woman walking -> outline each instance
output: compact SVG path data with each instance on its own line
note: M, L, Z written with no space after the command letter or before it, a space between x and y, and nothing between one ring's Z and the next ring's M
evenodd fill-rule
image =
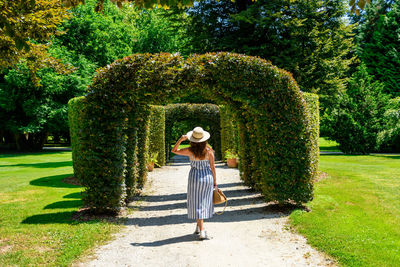
M210 137L209 133L200 127L195 127L194 129L181 137L174 146L172 150L173 153L180 155L189 156L191 168L188 176L187 197L188 219L195 219L197 223L195 234L199 234L200 241L207 238L207 234L204 228L204 220L212 217L214 212L213 199L213 190L217 189L215 165L214 160L214 156L212 148L208 145L207 141ZM182 149L179 149L180 142L187 140L190 140L190 147Z

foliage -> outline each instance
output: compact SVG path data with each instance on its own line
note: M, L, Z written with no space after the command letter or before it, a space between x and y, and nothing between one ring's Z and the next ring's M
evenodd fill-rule
M392 96L400 96L400 74L398 70L400 69L400 52L398 48L400 47L400 2L396 1L391 5L382 1L378 1L367 8L364 21L360 25L357 36L358 48L357 53L361 60L366 66L369 74L374 76L374 78L384 84L384 92Z
M167 157L169 158L170 145L175 143L174 142L182 135L193 129L195 127L200 125L203 129L210 132L210 138L208 141L215 151L216 157L221 159L221 139L220 116L220 111L217 105L211 104L185 104L171 104L165 106L166 117L165 122L165 142ZM172 131L175 125L182 121L186 121L185 128L179 129L178 136L174 136Z
M129 9L128 12L132 12L132 26L136 28L132 52L135 53L154 53L167 52L174 53L183 51L187 44L186 38L183 25L189 23L187 14L183 12L176 13L160 9L143 10L139 9Z
M400 152L400 96L389 101L388 105L383 117L384 125L383 129L378 133L377 140L377 147L380 151L389 152Z
M49 133L59 135L68 138L67 111L67 103L69 99L75 96L83 95L93 76L97 67L105 65L134 51L137 43L141 43L141 47L145 52L148 45L145 41L134 41L147 30L147 25L140 25L143 21L142 17L153 26L152 35L153 43L162 32L164 35L163 42L158 48L162 50L167 48L167 44L179 35L167 27L169 20L162 17L160 10L142 11L134 7L125 6L122 10L111 3L106 4L101 14L94 12L95 0L88 0L85 5L79 6L70 10L71 17L59 27L64 34L54 37L47 53L55 58L61 59L62 63L74 70L66 75L56 73L56 70L48 66L37 71L36 75L41 81L40 85L30 82L32 78L26 66L29 62L16 65L14 69L4 71L5 78L2 82L0 105L0 118L5 118L0 123L3 127L1 135L7 137L6 145L14 147L16 138L20 149L41 149L43 142ZM25 133L31 135L27 142L24 137ZM29 102L29 109L25 108ZM2 105L7 107L3 110Z
M38 86L32 82L28 67L23 63L19 63L15 69L9 70L5 73L4 79L0 84L0 118L3 118L0 122L1 128L5 131L15 136L13 142L17 144L17 148L21 150L31 149L41 149L44 141L45 141L49 132L61 134L68 132L66 102L71 98L82 93L89 80L81 76L86 70L86 66L68 75L57 74L54 70L48 68L39 70L36 74L41 80L41 86ZM28 135L28 140L23 136Z
M290 72L298 83L302 91L316 93L320 96L322 112L336 102L337 96L345 90L349 67L353 60L351 53L353 48L352 35L353 26L346 23L344 18L346 10L342 0L313 0L309 1L297 0L261 0L249 4L243 9L239 2L233 2L229 0L215 1L201 1L197 6L188 10L191 20L191 24L187 24L187 34L191 37L188 48L197 53L202 53L214 51L232 51L260 57L270 60L273 64Z
M1 73L5 69L16 66L20 59L24 58L28 59L26 63L32 77L36 83L37 81L35 74L39 69L51 66L56 67L60 70L66 71L55 58L50 57L47 53L48 45L44 43L49 40L52 35L58 32L57 26L69 17L68 11L59 0L37 0L33 1L17 0L12 1L4 0L0 0L0 69Z
M60 28L65 34L55 37L54 45L61 47L71 52L75 55L81 55L98 67L104 66L112 62L116 59L128 55L132 53L133 41L135 34L135 29L128 20L131 15L128 11L129 8L119 9L112 4L108 3L101 14L94 11L96 0L87 0L85 5L80 5L71 11L72 15L70 19L64 22Z
M177 8L192 7L194 3L194 0L180 1L182 0L167 1L145 0L109 0L115 3L118 7L122 7L124 2L132 2L139 7L151 8L155 6L164 7L162 8L168 9L171 7L179 7ZM360 13L365 7L367 3L371 3L371 0L349 0L350 12L359 15ZM97 0L98 3L95 10L100 11L104 8L104 2L107 0ZM252 2L255 2L252 0L251 1L245 0L246 1L240 0L236 0L231 2L237 2L243 5L247 5ZM79 3L84 0L70 0L65 2Z
M307 205L313 212L308 212L297 210L290 215L290 221L301 234L305 236L311 245L337 259L339 266L396 266L400 261L399 249L400 245L400 217L400 200L398 192L400 185L400 167L399 156L393 155L320 155L320 170L329 174L315 184L315 199Z
M62 152L55 152L13 153L0 155L1 168L0 177L0 204L1 224L0 231L2 252L0 254L0 266L46 266L50 267L69 266L81 257L112 238L112 234L118 232L123 227L121 219L106 220L87 217L77 220L77 212L83 205L81 198L82 187L67 183L63 180L72 175L72 167L71 152L66 151Z
M238 114L239 130L241 141L246 143L247 154L243 152L243 145L239 151L241 178L249 184L254 184L263 194L267 200L306 202L312 199L312 181L317 174L318 154L314 149L313 125L307 105L300 90L291 75L260 58L228 53L213 53L202 55L194 55L185 60L180 55L162 54L137 54L121 59L106 67L99 70L86 98L87 104L82 118L85 122L84 130L80 134L79 142L84 149L85 156L82 162L84 169L81 179L85 188L84 203L91 208L103 212L110 211L117 212L123 203L124 194L123 186L126 162L125 152L126 138L124 132L131 113L142 124L137 126L138 143L146 144L143 137L148 130L149 104L165 104L177 95L196 92L217 103L228 105ZM147 148L138 148L138 155L147 159ZM146 167L147 160L139 160L139 170ZM144 180L144 173L139 172L138 179Z
M85 155L84 149L79 141L80 136L79 135L83 130L86 125L82 115L85 109L86 104L86 100L84 96L76 97L69 100L68 105L68 120L70 132L71 144L73 164L74 178L80 179L83 175L84 169L84 165L82 165Z
M313 173L318 173L319 157L319 142L320 124L319 103L319 99L318 95L310 93L302 93L307 106L307 109L310 122L309 124L311 135L310 147L312 155L311 157L312 161L310 168L312 168Z
M240 144L239 135L237 121L234 116L234 114L230 107L225 105L219 106L220 110L220 116L221 138L221 147L222 159L227 159L227 151L231 151L236 154L239 150L239 142Z
M227 150L225 153L225 158L228 159L236 159L238 158L238 154L234 151L230 150Z
M160 153L156 152L158 153L150 153L149 158L150 159L148 159L150 163L154 163L155 165L156 166L161 167L160 163L159 165L158 163L158 159L157 161L158 155Z
M163 106L150 106L150 127L149 148L150 156L149 160L157 163L156 166L161 166L165 165L166 160L165 155L166 155L165 146L165 124L166 126L165 119L166 121L165 111ZM154 155L157 155L155 160L153 159Z
M376 146L376 140L378 132L382 127L382 118L386 104L387 98L382 92L383 88L382 84L374 80L368 74L365 66L361 65L351 79L348 86L347 92L340 98L337 106L330 115L324 117L325 123L323 124L326 129L324 131L329 133L329 138L339 143L339 149L346 153L361 153L365 154L373 151Z

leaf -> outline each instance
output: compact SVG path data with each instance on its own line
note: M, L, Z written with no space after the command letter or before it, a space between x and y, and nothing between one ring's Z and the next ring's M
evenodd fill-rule
M355 4L355 0L350 0L350 4L348 5L353 6Z
M366 0L359 0L357 4L359 8L363 10L365 6L366 2Z

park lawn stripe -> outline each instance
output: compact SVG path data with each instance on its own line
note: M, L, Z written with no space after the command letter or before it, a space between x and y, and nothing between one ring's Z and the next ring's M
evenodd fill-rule
M72 214L82 206L80 193L82 189L81 187L63 183L61 179L73 175L71 152L42 152L38 153L26 153L4 154L0 155L0 266L8 266L12 265L23 266L30 265L67 266L91 248L110 239L111 234L121 228L120 224L96 220L85 222L78 222L71 219Z
M400 161L398 156L378 155L361 156L339 155L321 155L320 160L320 169L329 174L328 178L322 180L315 185L315 199L307 205L313 210L309 213L298 210L292 213L290 217L292 223L299 232L306 236L311 245L338 259L339 263L345 266L400 266Z

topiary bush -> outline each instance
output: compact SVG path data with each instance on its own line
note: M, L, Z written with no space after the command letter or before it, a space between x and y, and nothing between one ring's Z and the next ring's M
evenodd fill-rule
M384 119L384 126L378 134L377 137L377 150L384 152L400 152L400 97L389 100L386 110L383 117Z
M162 54L136 54L116 61L98 71L86 97L87 105L82 115L86 126L80 134L80 144L85 153L81 164L83 169L81 178L85 187L85 195L83 199L86 205L97 211L104 212L108 211L117 212L122 205L125 197L124 187L127 162L126 152L127 142L126 129L131 117L135 117L137 142L138 170L137 184L142 185L147 172L140 171L145 168L148 149L146 139L149 123L149 104L157 105L169 103L175 96L197 93L219 105L229 106L237 119L240 140L239 153L241 178L248 184L261 191L266 200L306 202L313 198L313 179L317 174L318 155L317 151L315 117L310 115L310 109L296 83L289 73L260 58L230 53L212 53L201 55L193 55L185 60L179 54Z
M166 160L165 141L165 110L163 106L158 106L152 105L150 109L150 120L149 135L150 133L149 140L149 153L158 153L157 158L156 158L159 165L165 165Z
M227 151L235 152L239 152L239 134L238 130L237 119L233 116L235 116L230 107L225 105L219 106L220 110L220 116L221 138L221 149L222 159L226 159L226 155Z
M202 126L206 131L209 126L211 136L209 140L210 145L213 147L217 159L221 158L221 139L220 116L220 111L218 106L213 104L191 104L186 103L182 104L170 104L165 106L165 140L166 154L168 161L171 149L170 145L178 141L172 139L172 131L173 125L177 122L185 120L189 121L188 126L189 124L188 132L197 126ZM182 132L182 134L186 134L186 132Z
M317 94L310 93L304 92L303 96L307 104L308 112L309 117L310 115L310 123L309 125L311 133L311 147L312 159L313 161L310 167L313 168L312 172L314 173L318 172L319 158L319 135L320 129L319 106L319 98Z
M83 118L83 113L86 106L86 98L83 96L79 97L76 97L69 100L68 105L68 121L70 132L71 144L73 165L74 177L80 180L82 177L85 170L82 164L82 160L85 156L85 151L80 141L81 134L85 127L87 127L86 121Z

